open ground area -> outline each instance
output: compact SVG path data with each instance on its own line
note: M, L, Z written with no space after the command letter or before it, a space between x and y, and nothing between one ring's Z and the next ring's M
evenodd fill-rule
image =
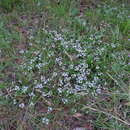
M51 0L3 0L5 1L0 0L0 130L130 130L130 4L129 0Z

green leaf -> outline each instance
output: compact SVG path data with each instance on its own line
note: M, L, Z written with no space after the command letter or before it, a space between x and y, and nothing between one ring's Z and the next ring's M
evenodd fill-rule
M0 83L0 89L2 89L6 87L6 85L4 84Z
M116 63L112 65L112 70L116 72L119 72L121 69L120 65Z
M76 16L79 12L79 10L75 8L74 7L71 11L71 16Z

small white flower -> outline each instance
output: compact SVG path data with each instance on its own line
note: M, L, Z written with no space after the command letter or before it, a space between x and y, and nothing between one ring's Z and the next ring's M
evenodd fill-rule
M29 94L30 97L32 97L36 95L32 92L30 93Z
M35 37L31 35L29 38L30 40L34 38Z
M44 97L48 96L48 93L42 92L42 96Z
M24 108L26 106L24 105L26 104L23 103L19 104L20 109L21 108Z
M44 87L43 86L42 84L38 84L34 87L38 89L39 87L39 89Z
M75 88L77 91L81 91L82 86L76 84L75 87Z
M64 98L63 97L62 101L64 104L68 103L68 99Z
M15 90L20 90L19 86L16 85L14 89Z
M34 51L33 53L37 55L41 52L39 51Z
M29 46L32 46L34 44L30 43L29 42Z
M15 105L17 103L16 99L14 99L13 102Z
M46 33L48 33L48 31L44 28L41 30L44 31Z
M60 85L62 86L64 84L62 79L59 79Z
M57 89L59 93L62 93L62 88L59 88Z
M62 58L60 57L58 58L56 58L56 61L61 67L62 63Z
M99 78L98 77L94 77L94 80L95 82L99 80Z
M96 65L96 69L99 69L101 67L97 66Z
M32 70L32 67L30 66L29 65L27 69L29 70L28 71Z
M20 50L19 53L22 54L25 52L24 50Z
M62 75L62 76L67 77L68 77L68 73L67 72L63 72Z
M117 46L113 43L111 44L112 48L115 48Z
M96 88L96 92L99 94L101 94L101 89L99 87L97 90Z
M44 76L41 76L41 81L45 81L46 80Z
M52 107L48 107L48 112L50 112L54 109Z
M72 68L74 67L72 63L69 67L70 69L74 69Z
M53 72L53 76L51 77L56 77L57 76L57 72Z
M49 119L45 117L43 118L42 119L42 123L43 123L47 125L49 124Z

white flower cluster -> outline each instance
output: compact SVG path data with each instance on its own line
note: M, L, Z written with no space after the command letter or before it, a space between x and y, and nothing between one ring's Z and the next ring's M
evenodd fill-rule
M35 91L40 92L42 96L46 97L50 97L53 95L52 88L56 88L61 97L63 93L70 94L74 93L73 94L84 91L87 93L92 92L92 94L102 93L101 92L102 88L105 84L105 79L102 79L103 75L101 65L95 63L99 62L100 63L100 58L103 54L107 52L107 49L104 44L102 40L102 38L104 35L102 31L96 32L89 36L85 37L80 37L76 39L74 34L72 34L68 31L58 33L57 31L49 31L45 29L43 29L44 33L48 34L47 35L43 41L44 43L41 48L31 52L32 53L30 57L28 56L26 62L22 66L23 69L26 70L26 75L31 73L29 72L31 71L35 78L35 72L40 77L35 79L32 84L33 91L30 91L29 95L30 97L34 97L35 95ZM61 98L63 103L67 103L70 101L66 97L62 97L64 98ZM28 88L27 86L23 86L21 91L25 92L29 89ZM15 86L15 90L19 90L19 86ZM31 53L27 51L26 51L27 55Z

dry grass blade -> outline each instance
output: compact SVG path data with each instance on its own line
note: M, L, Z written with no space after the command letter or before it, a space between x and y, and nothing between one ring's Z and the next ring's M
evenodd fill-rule
M110 117L115 119L123 123L128 126L130 126L130 123L124 120L123 120L120 118L116 116L101 110L99 110L89 106L84 106L82 109L82 110L87 109L89 109L96 112L102 113L108 116L110 116Z

